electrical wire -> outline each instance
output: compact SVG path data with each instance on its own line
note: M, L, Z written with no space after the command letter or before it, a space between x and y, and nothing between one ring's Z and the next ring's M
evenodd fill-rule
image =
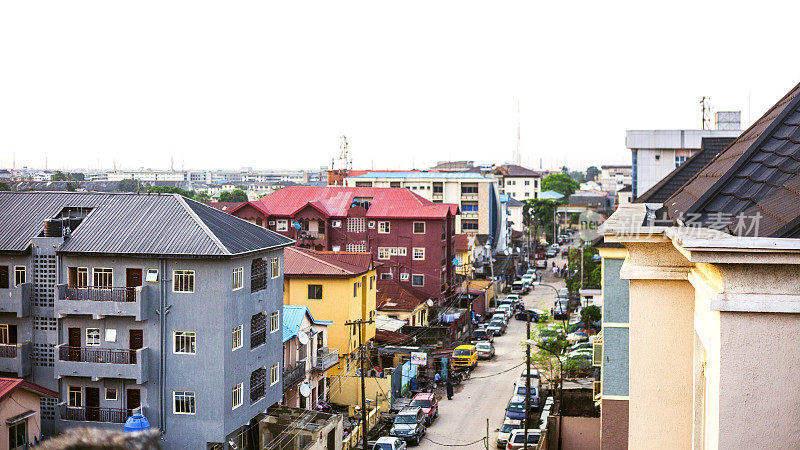
M485 442L487 438L488 437L483 437L479 439L472 442L467 443L455 444L446 444L437 442L431 439L426 436L426 437L423 438L425 439L433 443L433 444L445 447L463 447L470 446L476 444L480 442Z

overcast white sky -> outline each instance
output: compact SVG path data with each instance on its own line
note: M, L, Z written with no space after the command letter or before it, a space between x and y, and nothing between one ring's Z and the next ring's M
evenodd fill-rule
M124 2L106 1L2 2L0 12L0 166L22 165L55 168L137 167L168 168L173 154L176 168L315 168L329 164L338 152L339 135L347 134L355 168L422 168L441 160L460 159L499 163L511 160L516 144L516 101L521 103L523 165L582 168L592 164L631 163L624 145L625 129L701 127L699 99L708 95L715 110L740 110L747 126L800 80L796 27L792 21L800 9L798 2L535 2L344 2L150 1Z

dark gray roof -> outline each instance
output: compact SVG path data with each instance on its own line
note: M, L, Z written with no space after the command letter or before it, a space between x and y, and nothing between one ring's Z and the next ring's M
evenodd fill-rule
M291 244L292 240L228 214L176 194L155 195L45 192L0 192L0 251L23 251L27 249L31 238L40 235L45 220L57 217L64 208L86 208L90 212L60 248L59 252L148 255L199 256L222 257L246 253Z
M509 196L508 199L507 205L511 207L519 207L524 205L523 202L520 201L515 199L514 198Z
M9 187L14 191L54 191L67 192L69 187L73 187L73 191L104 192L120 192L120 181L74 181L70 182L64 181L20 181L18 182L9 182ZM150 181L141 183L152 186L162 186L177 187L186 190L193 190L192 183L188 181Z

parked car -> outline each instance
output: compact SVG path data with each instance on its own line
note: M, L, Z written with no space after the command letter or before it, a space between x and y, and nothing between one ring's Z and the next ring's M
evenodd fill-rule
M438 402L435 394L431 393L419 393L413 397L410 406L415 407L420 407L423 411L426 417L426 426L430 426L434 420L438 417Z
M520 299L519 295L514 294L510 294L505 297L506 299L515 300L520 300Z
M579 343L574 345L569 348L569 351L575 351L584 349L593 350L593 343L587 342L582 342L584 343Z
M404 450L408 447L405 441L396 437L380 437L375 443L372 448L372 450Z
M521 281L516 281L512 283L511 290L512 293L517 294L522 294L526 292L526 289L524 283L520 280Z
M539 333L539 337L541 342L545 343L556 340L560 334L555 330L546 328L542 328Z
M415 444L419 444L426 431L425 423L426 417L421 407L407 407L399 412L395 417L393 424L390 431L390 436L400 438L408 442L412 442Z
M538 269L546 269L547 267L547 261L543 259L537 259L535 263L535 267Z
M565 355L569 358L570 357L576 357L580 355L587 355L592 356L593 354L593 350L590 346L590 348L583 348L571 351L570 351Z
M475 344L478 342L484 341L493 342L493 337L491 333L486 330L479 330L474 330L470 337L470 343Z
M520 373L520 378L525 379L523 378L530 377L532 381L536 379L536 384L538 385L540 377L539 369L531 368L529 373L526 369L522 371L521 375Z
M506 419L525 420L525 398L517 395L514 395L509 402L506 409Z
M519 320L526 321L530 319L531 322L537 322L539 319L539 315L532 310L526 309L515 314L515 319Z
M521 281L529 286L535 281L535 279L533 275L526 274L521 277Z
M556 256L558 251L551 248L547 250L546 255L547 258L552 258Z
M491 332L495 336L503 335L506 329L506 324L500 320L496 320L498 321L493 321L488 324L487 330Z
M478 355L479 359L490 359L495 356L495 349L492 343L484 341L485 342L480 342L475 345Z
M519 308L519 303L517 300L509 299L502 299L498 304L498 306L502 306L505 305L509 306L512 310L515 310Z
M525 448L525 443L526 437L524 429L517 429L512 432L506 445L506 450L513 450ZM528 448L535 448L538 443L541 436L541 430L533 430L529 429L527 435Z
M569 295L569 290L566 288L561 288L558 293L558 298L561 299L568 299Z
M462 345L455 348L452 354L452 365L455 367L475 367L478 362L478 358L476 349L474 345Z
M495 309L495 313L501 312L505 315L507 320L511 317L512 313L512 309L510 306L506 305L500 305Z
M529 401L532 406L538 406L540 401L539 394L539 390L537 385L531 384L530 389ZM525 379L519 379L515 386L514 393L516 396L520 396L524 399L526 396L526 386Z
M553 319L558 320L568 320L570 315L569 310L568 301L560 301L555 304L553 315Z
M584 342L588 341L589 335L584 332L580 331L576 331L576 332L571 333L565 338L569 342Z
M502 449L506 446L513 430L519 429L523 427L522 420L506 419L502 425L499 430L497 438L497 447Z
M507 321L507 317L505 313L501 311L502 312L497 312L491 317L490 322L490 323L496 321L501 321L507 325L508 319Z

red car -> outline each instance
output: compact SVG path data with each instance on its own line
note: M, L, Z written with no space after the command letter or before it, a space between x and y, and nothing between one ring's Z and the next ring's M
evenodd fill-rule
M430 426L433 421L438 417L438 404L436 396L431 393L419 393L413 397L410 406L415 407L420 407L424 412L426 419L426 426Z

